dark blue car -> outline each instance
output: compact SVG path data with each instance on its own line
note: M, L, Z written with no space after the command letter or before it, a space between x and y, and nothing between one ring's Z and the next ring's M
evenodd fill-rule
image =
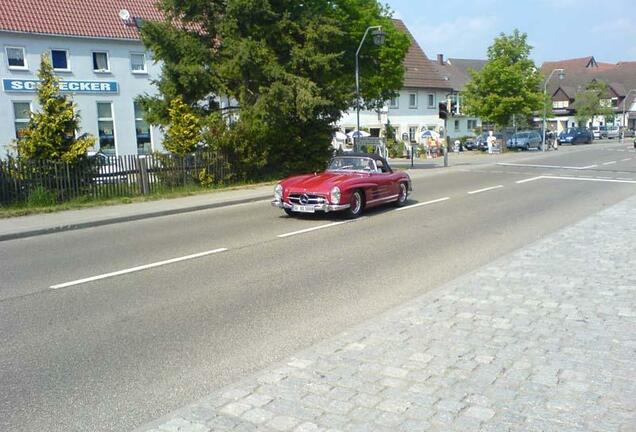
M587 143L591 143L593 139L593 135L592 132L585 128L569 128L568 130L561 133L558 137L558 144L570 144Z

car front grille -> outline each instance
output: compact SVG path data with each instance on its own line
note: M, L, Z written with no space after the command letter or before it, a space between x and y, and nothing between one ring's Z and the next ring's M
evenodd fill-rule
M323 196L315 194L290 193L289 197L289 201L294 204L304 205L311 204L327 204L327 199Z

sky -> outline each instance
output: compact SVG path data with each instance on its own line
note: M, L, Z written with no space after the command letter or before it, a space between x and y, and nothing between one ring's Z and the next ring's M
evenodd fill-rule
M502 32L509 34L516 28L527 34L530 45L534 47L531 56L538 65L545 61L592 56L599 62L615 63L624 60L636 60L636 13L634 0L436 0L383 0L394 12L394 17L403 20L429 58L434 58L440 53L452 58L486 58L487 49L497 35Z

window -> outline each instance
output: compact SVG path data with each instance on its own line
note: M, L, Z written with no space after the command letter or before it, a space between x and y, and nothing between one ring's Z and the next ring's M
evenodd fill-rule
M392 97L390 101L390 108L396 109L399 108L399 96L395 96L397 97Z
M59 50L55 49L51 51L51 59L52 65L54 70L61 71L66 71L70 70L68 58L68 50Z
M13 102L14 116L15 134L17 139L23 138L23 131L27 126L30 119L31 111L30 106L30 102Z
M146 63L145 54L141 53L131 53L130 59L131 61L131 71L134 73L147 73L146 67Z
M471 119L467 120L467 128L470 132L471 131L475 129L476 129L477 125L477 121L475 120L469 120Z
M96 72L109 72L110 70L109 65L108 52L92 52L93 64L93 70Z
M569 101L565 100L566 101L553 101L553 108L556 109L563 109L568 108L569 104Z
M429 94L428 97L428 108L435 108L435 95L433 94Z
M460 129L460 121L458 120L454 120L454 129L455 131L459 131Z
M416 139L417 127L409 127L409 140L411 143L415 143L416 141Z
M115 148L114 120L112 114L112 104L109 102L97 102L98 124L99 146L101 152L108 155L114 155L116 147Z
M144 111L140 104L136 102L134 104L135 125L136 133L136 138L138 154L148 154L152 151L151 148L151 141L150 128L149 124L145 121L144 116Z
M409 108L414 109L412 108L417 108L417 94L415 93L410 93L409 96Z
M26 70L27 66L25 52L25 48L21 47L6 47L7 60L9 69L22 69Z

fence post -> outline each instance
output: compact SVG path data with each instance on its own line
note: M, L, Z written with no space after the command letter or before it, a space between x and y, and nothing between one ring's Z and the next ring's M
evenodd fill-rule
M139 170L141 185L141 193L144 195L148 195L150 192L149 183L149 179L147 163L146 158L141 158L137 157L137 161L139 162Z

